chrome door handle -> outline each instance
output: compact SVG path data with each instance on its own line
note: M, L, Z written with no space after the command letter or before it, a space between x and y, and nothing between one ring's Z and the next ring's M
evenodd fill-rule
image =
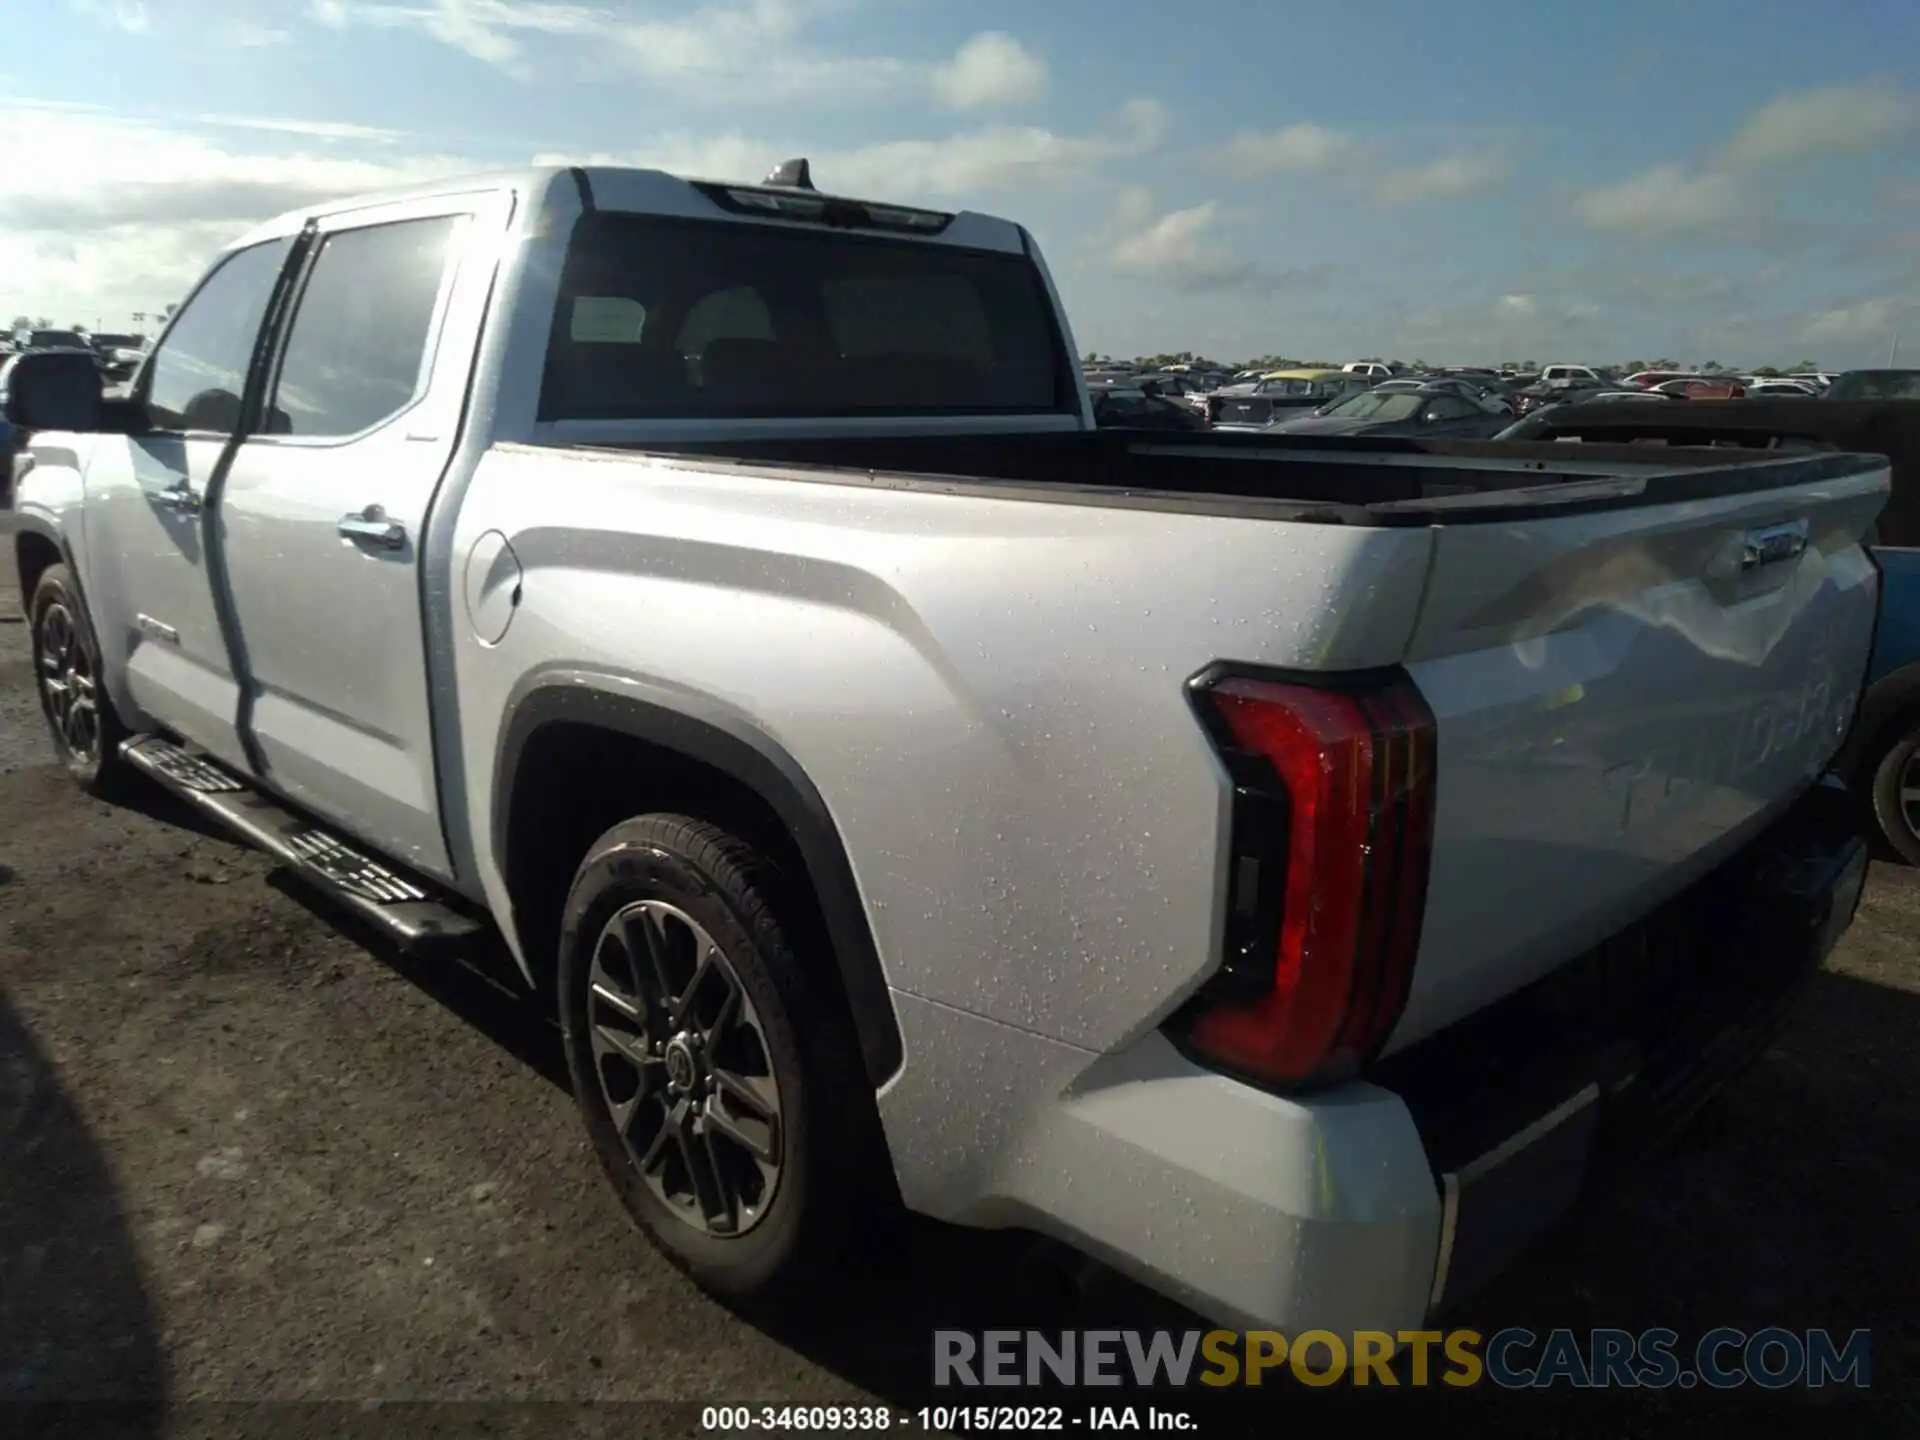
M342 536L389 550L400 550L407 544L407 531L401 524L386 519L382 506L368 506L363 512L347 514L337 522L336 530Z
M187 513L197 513L201 507L201 498L183 481L153 493L153 502L164 508Z

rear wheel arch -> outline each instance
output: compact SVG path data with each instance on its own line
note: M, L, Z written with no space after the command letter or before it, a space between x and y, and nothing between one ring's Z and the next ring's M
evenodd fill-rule
M1871 779L1872 772L1888 748L1899 741L1905 733L1920 725L1920 661L1893 671L1871 684L1864 694L1855 724L1832 767L1851 782Z
M765 852L780 885L778 900L801 941L829 953L860 1044L864 1071L877 1089L901 1067L904 1048L885 978L844 845L821 796L794 760L771 739L727 717L697 717L671 705L576 679L543 679L524 685L511 697L495 760L491 839L512 902L514 927L538 984L552 982L561 914L575 870L593 842L611 826L642 813L683 813L722 826Z

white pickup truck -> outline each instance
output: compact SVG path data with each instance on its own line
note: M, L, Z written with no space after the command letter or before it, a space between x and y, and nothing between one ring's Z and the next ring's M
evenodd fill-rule
M1563 1211L1597 1164L1685 1109L1747 1054L1853 915L1865 855L1823 774L1852 719L1873 632L1878 575L1859 543L1888 490L1879 457L1095 432L1068 325L1030 235L1012 222L820 195L793 165L752 186L617 169L531 171L322 206L265 223L223 252L145 359L127 398L105 398L89 357L22 357L6 405L26 448L13 539L45 711L73 777L100 793L141 774L177 791L415 950L450 958L503 936L530 996L556 1013L591 1140L637 1224L704 1285L739 1302L799 1301L865 1237L864 1204L1049 1233L1230 1324L1400 1331L1471 1289Z

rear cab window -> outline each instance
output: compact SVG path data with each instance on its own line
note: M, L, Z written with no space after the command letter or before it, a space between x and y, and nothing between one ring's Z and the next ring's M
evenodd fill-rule
M920 239L894 239L813 226L679 219L601 211L581 218L570 241L542 390L542 420L1077 413L1079 400L1050 297L1029 257Z

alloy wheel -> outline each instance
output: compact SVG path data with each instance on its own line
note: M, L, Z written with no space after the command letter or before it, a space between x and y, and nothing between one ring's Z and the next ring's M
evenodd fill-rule
M77 621L64 602L57 600L45 607L39 624L39 682L46 713L68 754L84 762L95 761L100 742L100 724L94 675L89 654L80 637Z
M733 965L711 935L686 912L665 901L650 900L628 905L609 920L596 943L588 977L587 1022L597 1078L611 1119L642 1180L673 1216L703 1233L723 1237L742 1236L764 1217L781 1181L784 1139L781 1097L761 1021Z
M1898 800L1901 819L1910 835L1920 839L1920 746L1907 757L1901 768L1899 783Z

